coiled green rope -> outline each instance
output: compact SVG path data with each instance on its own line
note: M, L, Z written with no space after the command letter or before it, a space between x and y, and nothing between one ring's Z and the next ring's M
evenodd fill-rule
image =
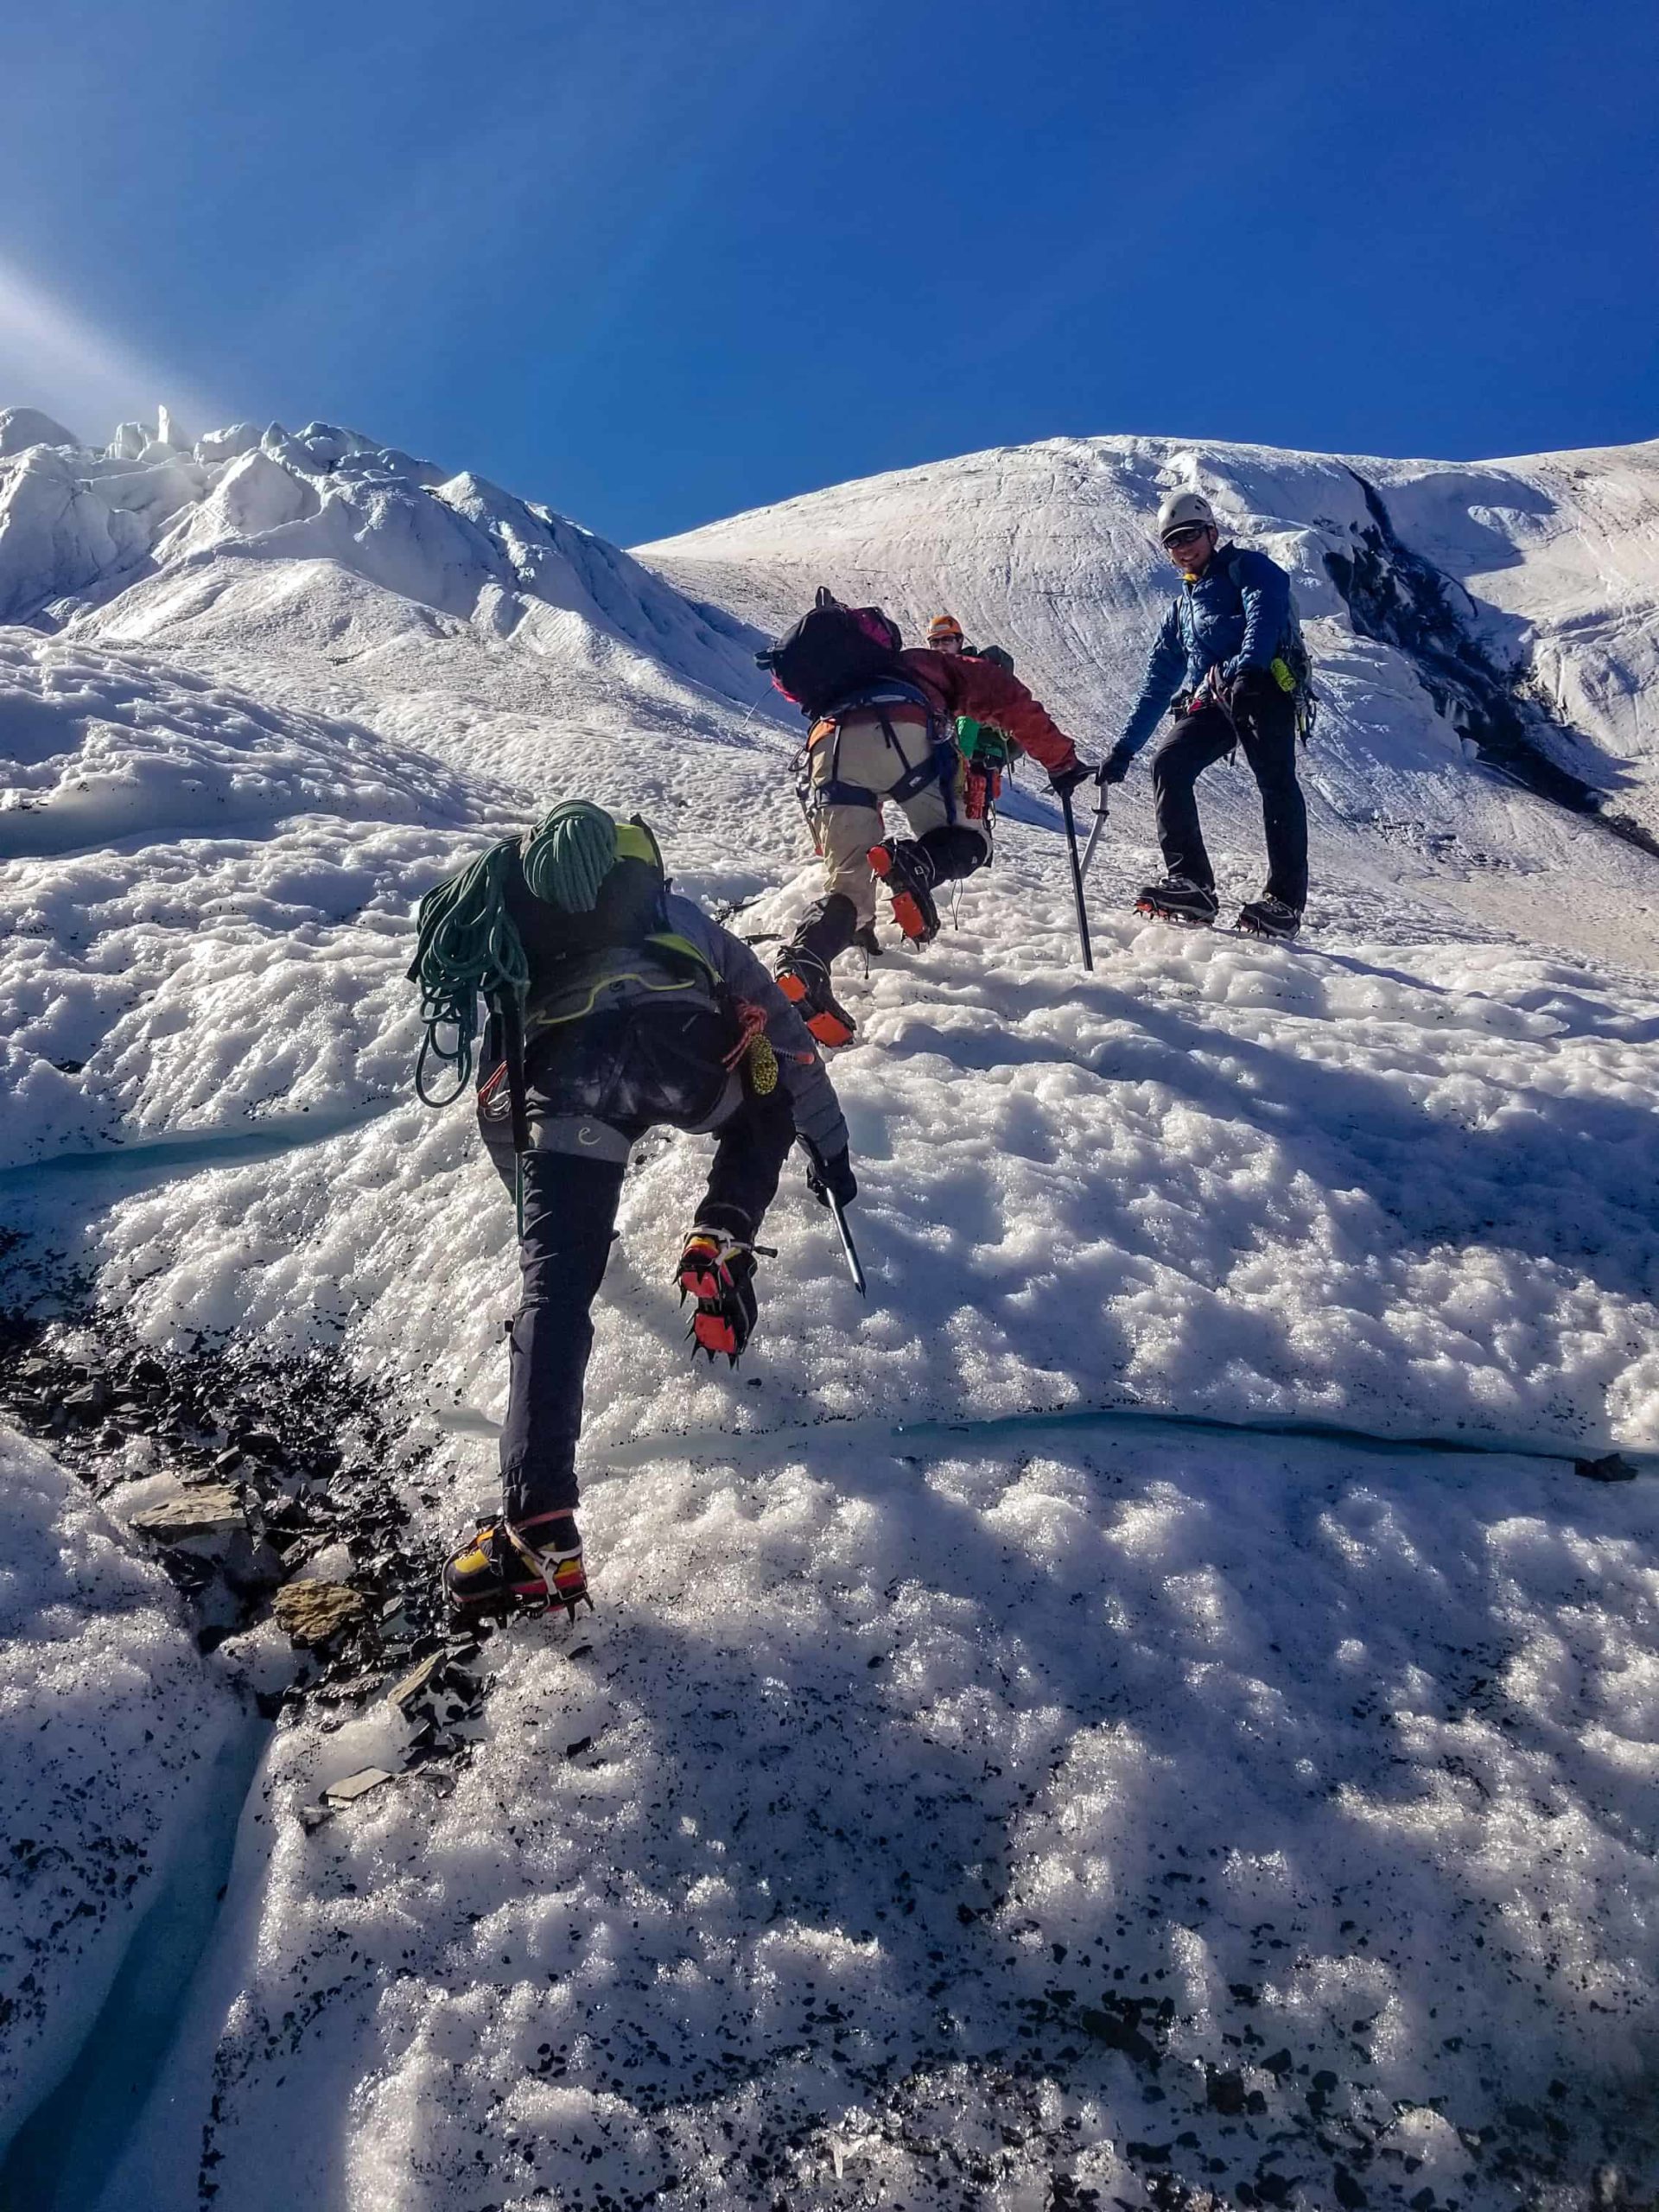
M422 899L417 914L417 953L407 976L421 986L425 1035L416 1064L415 1086L418 1099L429 1107L447 1106L459 1098L471 1079L478 1027L478 996L500 997L509 994L522 1005L529 983L529 966L522 940L506 907L502 882L516 840L499 843L465 869L440 883ZM454 1089L443 1098L433 1095L428 1064L454 1069ZM445 1045L442 1032L453 1031L453 1045Z
M445 1107L458 1099L472 1077L480 996L505 1008L510 998L522 1010L530 983L529 960L505 899L505 880L516 849L531 894L566 913L592 912L617 855L617 824L607 812L587 801L570 801L554 808L525 839L504 842L424 894L417 912L417 950L407 978L420 984L425 1034L416 1069L416 1095L429 1107ZM443 1099L430 1095L429 1064L455 1070L454 1089ZM453 1044L444 1043L444 1031L453 1032Z
M570 801L552 809L525 843L522 860L526 885L535 897L566 913L591 912L596 906L605 879L618 859L617 823L608 813L589 801Z

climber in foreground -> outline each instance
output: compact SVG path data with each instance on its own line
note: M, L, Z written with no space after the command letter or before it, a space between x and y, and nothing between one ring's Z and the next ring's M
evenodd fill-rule
M1142 689L1125 731L1099 772L1103 786L1120 782L1166 709L1173 709L1173 726L1159 746L1153 768L1157 830L1166 874L1139 893L1136 910L1169 919L1208 925L1218 912L1214 875L1201 832L1195 792L1197 778L1239 745L1257 782L1262 803L1269 872L1262 895L1242 906L1236 925L1249 933L1287 938L1300 928L1308 889L1306 812L1296 774L1296 739L1308 711L1308 665L1285 570L1259 551L1220 543L1216 515L1202 493L1183 489L1167 496L1158 514L1158 537L1185 581L1154 643Z
M756 658L811 722L805 755L818 842L825 861L826 890L777 962L779 987L804 1010L808 1027L823 1045L845 1045L854 1034L854 1022L830 992L833 962L874 925L877 880L890 892L894 918L906 938L925 945L940 928L931 891L940 882L966 877L985 864L991 849L985 823L967 817L963 758L954 738L957 718L966 716L1003 730L1047 769L1054 792L1067 793L1092 772L1079 762L1075 747L1021 683L997 662L963 653L961 626L950 617L936 618L927 648L905 650L898 626L878 608L849 609L821 588L815 605L784 640ZM912 835L904 839L885 838L881 807L887 799L898 804Z
M523 1297L510 1331L509 1402L499 1448L505 1504L457 1548L442 1573L448 1604L464 1616L590 1603L576 1522L575 1456L593 1332L589 1313L605 1272L629 1153L648 1129L661 1124L716 1137L708 1186L674 1274L683 1302L691 1299L693 1348L736 1362L755 1325L755 1239L792 1143L803 1142L814 1195L844 1206L856 1196L844 1121L820 1058L796 1013L750 951L689 900L670 893L656 839L639 820L620 824L598 805L579 800L556 806L531 835L506 841L422 899L416 963L429 1033L416 1087L425 1090L429 1054L455 1065L457 1097L470 1072L477 993L492 1008L478 1067L476 1107L482 1141L517 1205ZM437 1039L453 1024L453 1051Z

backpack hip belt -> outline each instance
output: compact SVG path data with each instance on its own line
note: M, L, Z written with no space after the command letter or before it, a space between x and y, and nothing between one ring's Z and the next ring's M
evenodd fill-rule
M613 1008L670 995L684 996L709 1007L719 1003L714 981L693 949L667 932L660 932L637 947L612 947L563 963L529 1000L523 1025L526 1041L549 1030L588 1017L603 1005Z
M533 1118L528 1150L538 1153L560 1153L620 1166L626 1164L639 1139L594 1116L570 1115L537 1116Z

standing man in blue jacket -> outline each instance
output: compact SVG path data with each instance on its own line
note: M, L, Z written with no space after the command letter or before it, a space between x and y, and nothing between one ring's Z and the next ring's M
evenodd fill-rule
M1238 912L1238 927L1255 934L1287 938L1299 930L1307 893L1307 816L1296 776L1297 683L1304 666L1286 572L1262 553L1221 543L1214 512L1201 493L1181 489L1165 499L1158 517L1158 536L1184 580L1154 645L1141 691L1123 734L1098 772L1103 786L1119 783L1167 709L1174 708L1173 726L1159 746L1152 766L1157 828L1166 875L1141 891L1136 909L1165 918L1208 925L1218 912L1215 879L1200 828L1194 785L1203 772L1240 746L1262 793L1268 866L1266 890Z

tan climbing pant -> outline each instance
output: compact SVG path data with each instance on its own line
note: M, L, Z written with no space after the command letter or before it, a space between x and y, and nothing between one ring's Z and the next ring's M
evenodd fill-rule
M828 893L844 895L853 903L860 928L874 923L876 912L876 882L867 860L869 849L885 837L881 804L928 756L926 727L916 721L857 715L837 725L822 724L812 747L812 781L820 789L832 781L864 788L874 796L871 805L821 798L818 809ZM905 798L895 801L917 840L954 818L941 783L931 779ZM956 823L989 842L982 823L964 821L962 810L963 772L958 761L954 794Z

